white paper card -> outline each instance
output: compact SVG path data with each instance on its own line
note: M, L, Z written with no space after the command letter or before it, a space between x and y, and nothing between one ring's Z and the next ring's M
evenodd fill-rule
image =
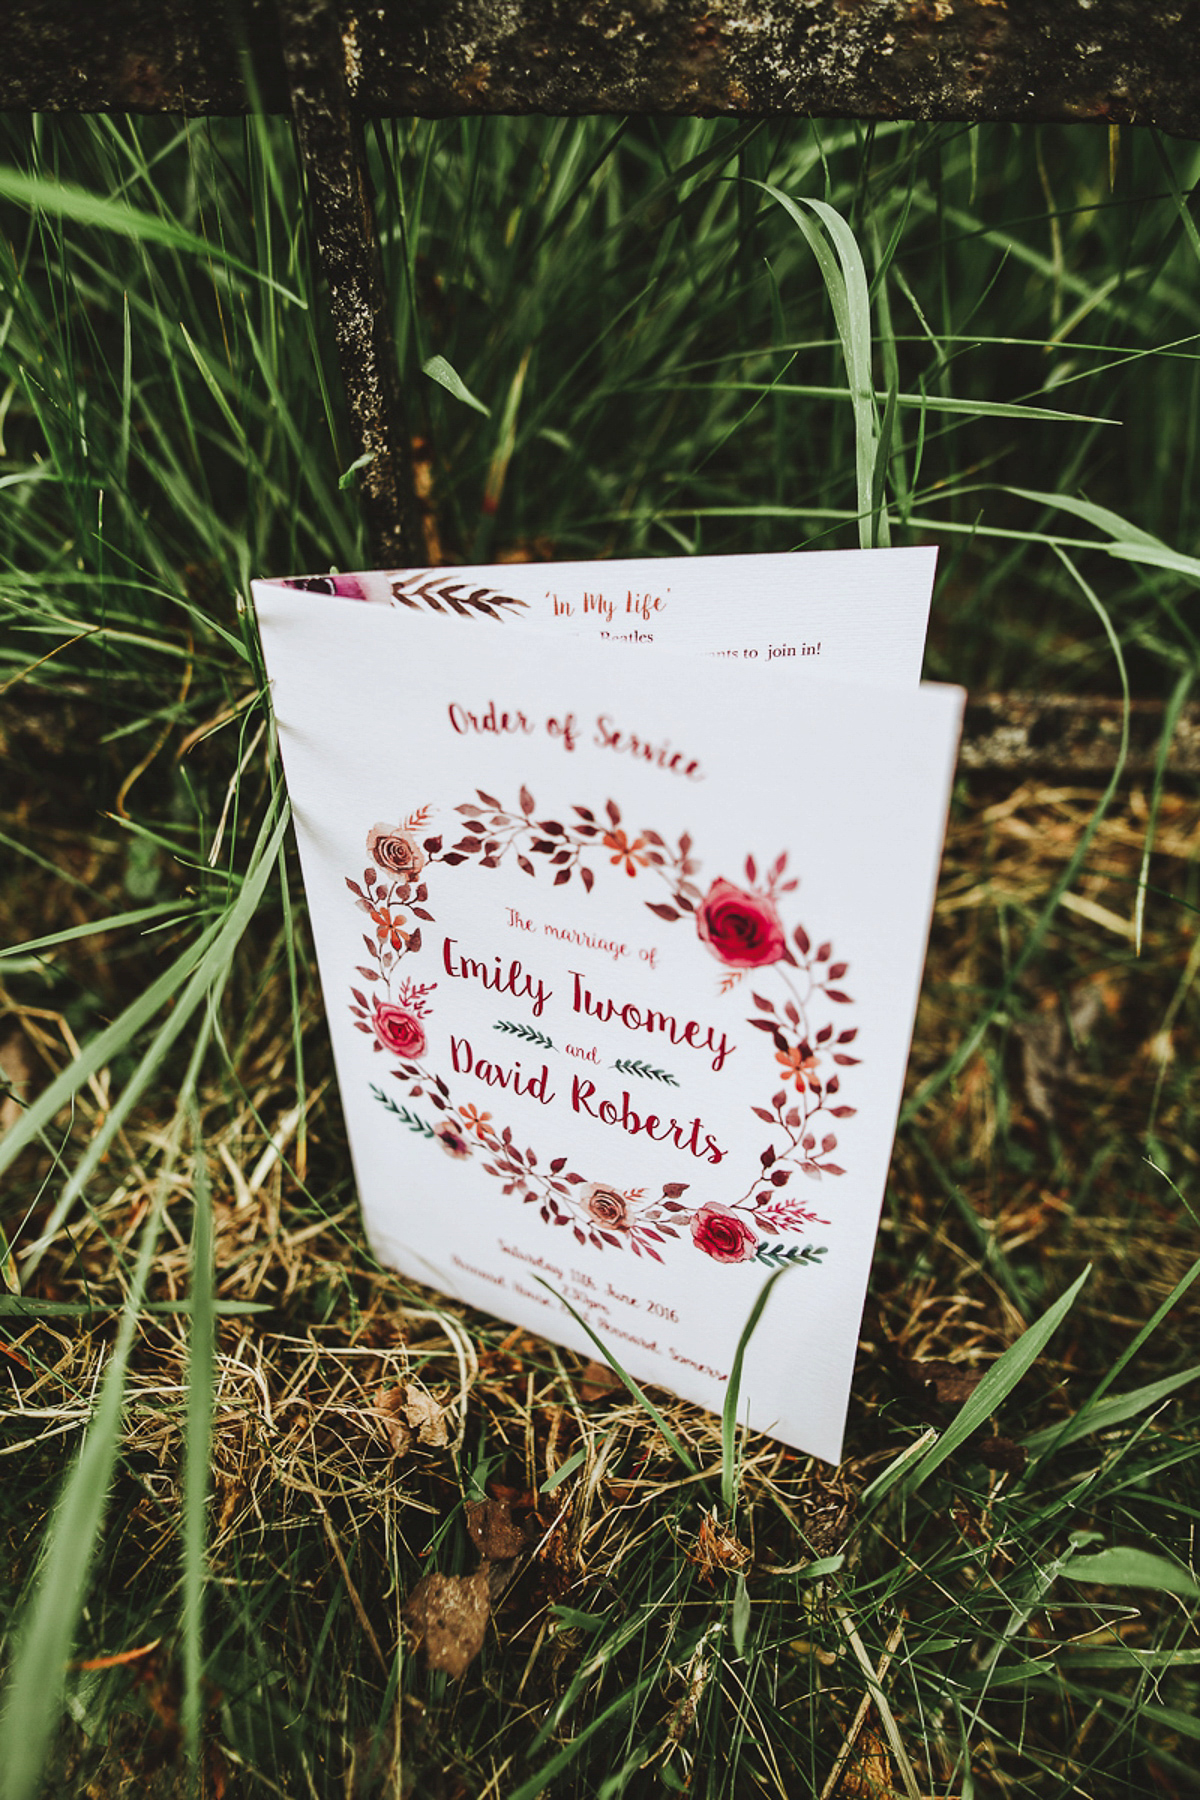
M381 605L264 582L254 588L366 1227L379 1258L421 1281L587 1353L594 1348L562 1302L583 1316L630 1374L720 1411L739 1334L769 1272L786 1265L747 1354L739 1413L751 1426L833 1461L840 1453L855 1347L913 1023L961 715L959 690L913 685L933 571L927 555L914 600L911 552L653 563L659 582L609 563L565 576L562 566L352 579L404 584L406 598ZM577 615L532 614L534 585L557 596L672 590L649 645L581 637ZM805 633L789 628L784 573L803 600L807 564L827 569ZM713 651L755 647L820 640L820 657L730 658ZM882 645L858 630L854 607L874 616ZM852 570L853 601L838 597L837 562Z
M381 572L295 578L308 591L389 606L411 614L436 610L450 616L505 617L561 637L580 635L603 640L703 652L725 661L785 665L801 673L852 681L915 683L919 679L936 561L935 549L921 547L882 552L823 552L794 555L748 555Z

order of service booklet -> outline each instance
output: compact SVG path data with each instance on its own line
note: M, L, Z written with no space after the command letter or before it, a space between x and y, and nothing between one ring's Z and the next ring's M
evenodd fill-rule
M936 553L921 549L407 571L255 582L254 591L366 1230L379 1259L417 1280L585 1353L595 1353L578 1314L633 1377L721 1411L739 1336L769 1274L785 1267L747 1350L737 1412L744 1423L833 1462L840 1454L858 1331L906 1067L961 721L961 690L918 684Z

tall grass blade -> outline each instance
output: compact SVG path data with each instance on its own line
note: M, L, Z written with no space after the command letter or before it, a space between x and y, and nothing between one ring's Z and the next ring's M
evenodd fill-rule
M1083 1437L1111 1429L1152 1409L1200 1377L1200 1363L1168 1376L1100 1402L1088 1401L1066 1424L1049 1426L1028 1435L1021 1441L1031 1457L1058 1450Z
M660 1432L664 1439L691 1474L700 1472L690 1453L636 1381L626 1372L601 1339L576 1310L547 1282L540 1276L534 1278L554 1296L592 1341L602 1356Z
M82 225L126 236L140 243L155 243L220 264L239 274L267 286L296 307L305 308L307 304L301 296L222 250L219 246L186 230L166 217L153 215L114 198L90 192L76 185L0 166L0 200L8 200L23 208Z
M856 475L860 543L865 549L887 541L886 510L879 515L878 526L872 505L879 432L871 369L871 331L869 289L861 249L848 223L831 204L802 196L794 199L769 183L758 183L791 217L814 251L831 303L845 363L855 423ZM819 223L807 218L800 208L809 207ZM828 231L834 250L824 234Z
M1135 1548L1115 1546L1090 1555L1074 1556L1066 1566L1065 1572L1072 1580L1115 1586L1129 1586L1173 1594L1191 1600L1200 1600L1200 1585L1186 1569L1160 1555Z
M738 1488L736 1447L737 1415L745 1353L764 1311L773 1288L780 1278L790 1271L786 1263L769 1276L757 1297L739 1337L730 1373L722 1415L722 1506L727 1516L731 1516L735 1507Z
M92 1420L52 1520L40 1572L17 1634L0 1729L0 1800L31 1800L37 1790L50 1741L60 1711L67 1660L86 1593L88 1574L96 1541L103 1522L120 1433L125 1377L139 1312L160 1231L166 1190L162 1185L143 1228L136 1269Z
M183 1487L183 1596L182 1619L184 1682L182 1713L186 1751L193 1764L200 1758L203 1717L203 1634L204 1598L207 1579L207 1510L214 1399L215 1328L212 1200L198 1110L192 1105L190 1118L193 1147L193 1215L192 1278Z
M268 836L272 814L267 816L247 874L237 898L226 914L191 948L191 963L198 962L181 994L70 1175L38 1240L23 1257L26 1277L33 1272L129 1114L205 998L227 979L235 950L262 897L290 819L290 804L285 802L282 815ZM22 1148L81 1086L86 1077L132 1040L135 1029L161 1007L179 984L178 972L186 956L85 1051L26 1113L0 1145L0 1172L16 1153L10 1140L20 1138ZM151 1008L146 1004L152 995L157 1003Z
M1033 1365L1070 1310L1092 1271L1089 1264L1056 1303L1015 1341L989 1369L948 1428L911 1469L897 1470L899 1496L912 1495L994 1412ZM878 1502L886 1491L878 1483L863 1496Z

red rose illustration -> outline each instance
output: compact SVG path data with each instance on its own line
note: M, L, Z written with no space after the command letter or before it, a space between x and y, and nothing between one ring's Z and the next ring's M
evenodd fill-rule
M772 902L763 896L740 889L725 879L720 877L712 885L697 911L697 934L720 961L734 968L755 968L778 961L787 953L784 929Z
M443 1149L455 1159L465 1159L470 1157L472 1153L470 1143L459 1127L447 1119L433 1128L433 1135L438 1138Z
M374 1014L371 1022L377 1038L385 1050L407 1059L419 1059L426 1051L426 1034L420 1019L413 1011L391 1002L376 1002Z
M728 1264L746 1261L753 1258L757 1244L755 1233L745 1220L729 1208L712 1201L698 1210L692 1217L691 1228L693 1243L716 1261Z
M414 879L425 865L425 854L412 835L401 828L377 823L367 833L367 852L377 867L394 876L406 879Z
M607 1229L618 1230L628 1228L628 1204L624 1196L616 1189L601 1183L592 1183L582 1189L579 1197L594 1222Z

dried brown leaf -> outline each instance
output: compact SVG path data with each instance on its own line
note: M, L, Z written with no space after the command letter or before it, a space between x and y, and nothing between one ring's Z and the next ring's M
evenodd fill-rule
M445 1408L438 1403L420 1386L411 1382L406 1385L404 1410L408 1425L415 1431L419 1442L431 1447L445 1447L449 1442L445 1416Z
M586 1365L579 1380L579 1397L584 1404L590 1404L605 1398L622 1385L619 1378L607 1363L592 1358Z
M408 1382L400 1386L380 1390L375 1399L375 1410L385 1426L394 1455L406 1453L414 1441L432 1448L445 1447L449 1441L444 1408L416 1383Z
M491 1561L510 1559L520 1554L527 1547L525 1534L513 1519L511 1506L508 1500L488 1497L482 1501L468 1503L466 1509L468 1529L474 1542L486 1560Z
M907 1362L906 1371L913 1382L941 1406L959 1406L967 1400L983 1378L984 1369L964 1366L941 1358Z
M402 1455L407 1451L412 1441L412 1433L403 1416L404 1390L398 1386L390 1389L381 1390L375 1399L375 1411L383 1423L394 1455Z
M430 1669L443 1670L455 1679L461 1677L482 1648L490 1614L489 1581L486 1566L469 1576L447 1576L432 1571L420 1579L402 1611L423 1644Z

